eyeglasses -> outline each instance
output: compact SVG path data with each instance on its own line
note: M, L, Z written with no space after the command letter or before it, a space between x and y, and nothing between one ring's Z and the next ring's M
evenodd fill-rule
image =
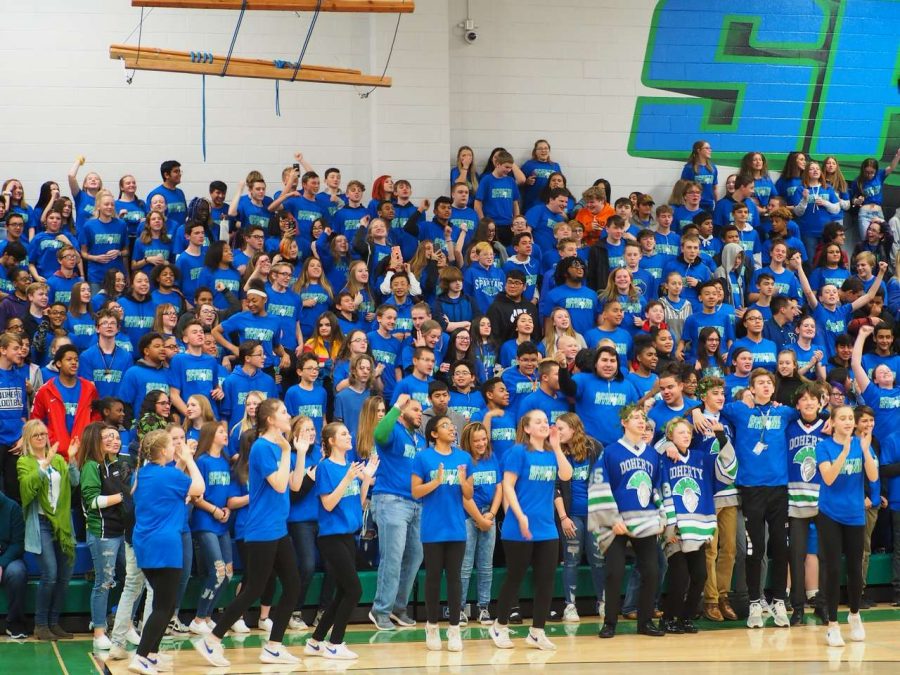
M164 315L172 315L177 316L178 314L179 313L175 310L168 310L163 312Z
M168 406L171 405L170 401L168 400L160 400L158 401L157 401L156 405Z
M273 272L274 275L279 276L290 276L292 272L285 270L283 271L279 271Z
M250 355L250 356L255 358L264 357L266 353L262 352L255 352Z
M318 372L320 369L318 365L308 365L310 366L305 366L300 370L305 371L314 372L312 371Z
M258 239L263 239L264 237L263 235L259 234L255 234L251 235L247 238Z
M456 337L456 339L464 342L471 341L471 338L468 336L461 335Z
M40 432L33 434L32 438L37 438L48 437L48 433L46 432Z

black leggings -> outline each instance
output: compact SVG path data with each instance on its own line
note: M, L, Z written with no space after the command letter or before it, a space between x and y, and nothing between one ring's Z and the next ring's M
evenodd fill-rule
M806 588L805 567L808 550L809 528L815 518L801 518L789 517L789 565L791 581L791 604L794 609L803 609L807 601L806 596Z
M763 559L766 555L766 526L768 525L769 538L768 543L771 559L769 567L773 600L784 600L786 593L788 559L787 538L788 512L788 495L786 485L773 487L740 487L740 493L749 549L746 558L746 580L751 603L760 600L759 595Z
M532 626L537 629L543 629L549 612L552 598L554 575L558 563L559 547L559 539L540 541L518 541L502 540L507 566L507 573L497 601L497 619L499 624L507 626L512 606L517 602L519 589L529 564L531 565L534 591L532 618ZM457 592L456 597L461 597Z
M664 618L668 620L679 619L683 620L692 618L700 599L706 579L706 544L701 549L689 552L677 552L668 557L667 582L667 592L664 608Z
M271 616L273 625L269 640L276 643L281 642L299 593L299 577L292 543L288 535L277 540L253 542L245 542L247 557L245 561L245 571L241 592L223 611L212 633L219 638L223 638L233 623L237 621L255 600L259 599L273 571L281 582L281 596L278 603L272 610Z
M655 600L658 584L658 560L657 539L655 535L638 538L631 538L626 535L616 535L606 552L606 574L605 589L606 607L605 622L615 626L621 609L622 597L622 585L625 569L625 554L626 546L630 542L635 553L637 566L640 573L640 586L638 604L638 617L639 625L643 625L652 619Z
M816 520L819 542L820 575L824 580L825 598L829 621L837 622L837 611L840 594L840 570L842 552L846 559L848 603L852 614L859 611L862 592L862 560L865 531L865 526L844 525L830 518L820 511Z
M334 596L321 617L313 634L315 640L322 641L331 629L330 641L335 644L344 642L344 634L352 612L361 598L362 590L356 568L356 545L355 538L351 533L318 537L318 546L326 567L327 572L335 581L336 588Z
M454 541L452 542L423 543L424 562L426 571L425 589L426 618L428 623L437 624L440 620L440 600L441 582L444 570L446 570L449 625L458 626L461 609L461 568L466 546L466 541Z
M147 582L153 591L153 604L151 613L146 622L142 631L140 642L137 649L137 654L146 658L149 654L157 652L169 621L175 613L179 588L179 583L182 571L180 568L150 568L142 570Z
M276 588L276 575L273 569L260 597L260 604L266 606L271 606L273 601ZM240 557L244 565L245 573L247 568L248 553L247 544L244 540L237 540L237 546ZM239 588L244 586L240 583Z

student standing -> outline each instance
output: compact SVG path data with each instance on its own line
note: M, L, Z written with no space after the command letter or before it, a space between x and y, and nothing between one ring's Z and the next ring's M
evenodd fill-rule
M865 481L876 481L878 477L878 464L871 447L871 432L861 438L854 436L855 418L851 406L839 406L831 414L833 433L832 438L821 441L816 447L816 457L822 481L819 496L819 511L816 522L820 540L820 557L825 568L826 598L829 623L826 633L828 646L839 647L844 644L837 618L837 609L840 593L840 571L842 554L846 557L848 587L850 639L854 641L864 641L865 633L859 612L862 589L862 559L865 524Z
M251 604L260 597L273 569L281 582L282 592L279 602L272 610L273 625L268 641L264 644L259 656L261 663L295 665L300 661L288 652L281 642L299 593L299 576L293 546L287 532L287 520L290 504L289 487L299 489L304 473L303 463L298 463L294 471L290 470L290 444L286 437L290 432L290 418L283 403L277 399L267 399L260 404L257 413L258 437L251 448L249 462L249 508L245 529L245 538L247 550L246 569L242 591L222 613L216 627L211 633L195 643L195 648L205 660L215 667L226 667L230 665L223 655L221 641L225 634Z
M174 444L167 431L155 430L144 436L141 446L141 456L148 461L138 472L134 493L136 523L133 538L137 561L153 593L153 609L144 626L136 654L129 665L129 670L142 674L155 675L158 666L171 668L171 663L158 654L159 645L169 621L176 610L179 582L182 572L182 539L181 532L184 519L184 505L186 497L199 497L204 491L204 483L188 447L183 445L179 459L186 466L189 476L171 464L175 458Z
M503 490L508 503L507 515L504 520L501 533L507 562L507 575L498 599L496 620L490 629L491 637L498 648L509 649L514 646L510 639L508 625L511 611L528 565L532 567L535 591L532 625L524 644L543 650L555 650L556 646L547 638L544 629L552 597L552 583L558 556L558 534L554 518L555 481L572 478L572 466L561 450L558 429L549 425L546 414L539 410L525 412L518 423L516 445L509 449L504 458Z
M422 526L420 530L426 570L425 594L426 606L426 645L429 650L440 651L441 642L438 624L440 613L440 593L443 574L446 570L449 612L448 651L462 651L462 644L459 627L461 608L461 566L465 551L466 533L464 500L473 498L473 481L469 474L472 464L470 457L454 445L456 438L456 427L448 416L437 414L428 422L425 432L429 447L418 454L413 462L411 482L412 497L422 500Z
M327 659L350 660L358 658L357 654L347 648L344 638L347 623L361 596L362 590L356 570L356 547L355 536L363 526L362 509L379 463L378 455L372 455L366 463L349 461L348 454L352 452L353 440L346 426L340 423L330 423L323 429L322 438L323 460L317 465L315 487L319 503L318 523L319 529L317 542L328 572L333 577L336 586L334 598L320 619L312 637L307 640L304 650L306 656L320 656Z

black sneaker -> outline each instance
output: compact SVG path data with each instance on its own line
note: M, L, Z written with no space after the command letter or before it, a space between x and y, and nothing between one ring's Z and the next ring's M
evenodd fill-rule
M869 599L865 593L863 593L860 600L860 609L868 609L872 608L873 604Z
M520 611L518 607L515 607L511 610L508 622L509 624L520 625L524 622Z
M665 631L658 627L652 620L648 620L647 622L637 627L637 633L641 635L656 637L660 637L665 635Z
M604 622L598 633L598 637L602 639L607 639L615 637L616 631L616 625L608 622Z
M684 633L689 634L694 634L698 633L698 630L691 619L685 619L680 622L682 628Z
M673 619L669 620L664 619L659 623L659 628L666 633L677 634L684 634L685 632L681 622Z
M13 629L7 628L5 632L10 639L16 640L27 639L28 635L24 630Z
M804 619L804 608L801 606L793 609L790 619L790 626L795 626L803 623Z

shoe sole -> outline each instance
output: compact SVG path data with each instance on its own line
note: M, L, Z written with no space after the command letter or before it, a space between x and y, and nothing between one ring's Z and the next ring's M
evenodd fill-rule
M416 626L416 622L407 622L400 619L397 615L391 614L389 616L390 620L394 622L398 627L403 628L412 628Z
M300 665L300 660L295 658L290 660L273 657L268 657L260 656L259 661L264 664L279 665Z
M537 649L543 651L556 651L556 647L543 646L537 642L526 639L525 641L525 645L530 648Z
M396 630L397 626L392 623L390 628L385 627L381 627L376 620L374 615L371 611L368 615L369 620L374 624L377 630L382 631L391 631Z
M204 661L216 668L230 667L231 663L225 659L221 662L217 663L209 657L205 650L201 648L202 639L200 639L195 642L191 642L196 652L202 657Z

